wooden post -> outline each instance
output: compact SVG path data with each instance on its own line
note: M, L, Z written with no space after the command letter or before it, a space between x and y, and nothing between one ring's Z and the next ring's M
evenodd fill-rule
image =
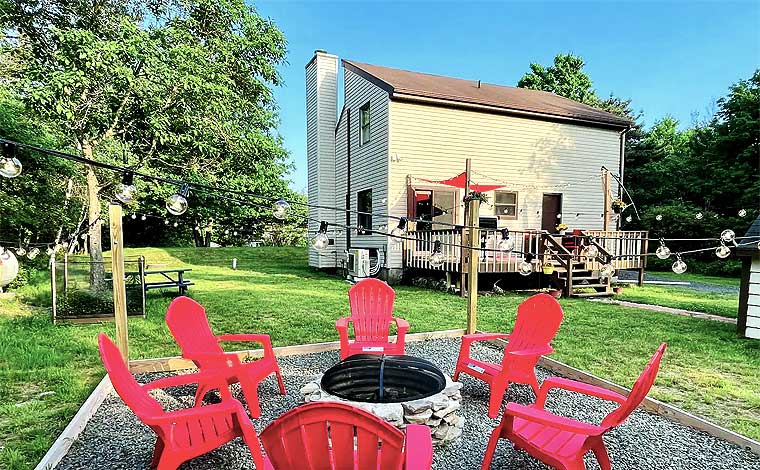
M647 262L647 258L646 254L648 251L648 246L649 242L648 240L649 236L649 231L643 232L643 240L642 244L641 253L640 267L638 279L638 286L640 287L644 286L645 270Z
M129 359L128 344L128 334L124 262L122 220L122 207L118 204L110 203L109 208L110 230L111 242L112 276L115 321L116 329L116 343L121 353L124 360L128 363Z
M602 174L602 182L604 194L603 226L603 230L606 231L610 230L611 214L611 201L610 197L611 193L611 187L609 170L603 167Z
M55 256L54 254L50 257L49 264L51 276L51 290L52 312L52 319L54 326L57 321L57 297L56 274L56 265Z
M461 265L460 269L461 273L460 282L460 296L465 297L466 293L469 289L466 281L467 279L465 259L466 255L466 250L461 247L460 252ZM466 161L466 178L464 192L464 199L469 195L469 189L471 177L471 159L467 158ZM474 225L468 223L469 205L465 203L464 210L463 219L466 225ZM469 246L467 239L466 240L468 230L462 230L461 243L463 245Z
M479 251L475 249L479 247L479 231L478 226L480 201L472 199L469 203L469 218L467 222L470 227L468 230L469 235L468 244L468 291L467 326L467 334L474 334L477 330L477 307L478 285Z

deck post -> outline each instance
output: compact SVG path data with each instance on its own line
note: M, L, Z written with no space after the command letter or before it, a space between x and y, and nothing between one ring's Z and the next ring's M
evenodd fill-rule
M480 200L470 200L468 204L469 208L468 212L469 218L467 222L469 235L468 242L468 271L467 275L468 281L468 287L467 291L468 295L467 322L466 334L474 334L477 330L477 307L478 285L479 255L477 249L480 241L478 225Z
M465 298L466 292L470 290L466 282L467 276L465 260L466 250L465 248L460 248L460 296ZM471 177L471 158L466 158L466 173L464 193L466 198L469 194L469 189ZM466 224L469 219L469 206L465 203L463 218ZM463 245L469 245L466 239L468 231L466 230L462 230L461 243Z
M116 344L127 364L129 360L128 343L127 308L126 301L126 289L125 285L122 219L122 208L120 204L110 203L109 210L112 266L112 276L114 307L115 324L116 330Z
M610 176L608 168L602 168L602 182L604 194L603 201L604 201L603 218L603 230L606 231L610 230L611 215L610 211L611 207L611 202L610 198L611 192Z

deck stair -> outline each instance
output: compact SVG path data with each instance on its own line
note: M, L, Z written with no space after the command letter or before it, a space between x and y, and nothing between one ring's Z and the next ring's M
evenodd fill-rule
M601 279L598 270L592 269L591 264L573 257L579 253L580 246L576 245L571 252L559 237L547 236L544 257L544 264L553 266L552 281L556 287L562 290L565 296L582 298L612 296L613 294L609 279ZM610 256L602 247L597 246L600 250L600 256Z

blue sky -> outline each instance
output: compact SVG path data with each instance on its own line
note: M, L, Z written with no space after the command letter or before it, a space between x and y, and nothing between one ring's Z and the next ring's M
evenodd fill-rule
M392 67L514 86L532 62L549 64L558 52L580 54L587 63L586 70L600 96L614 95L633 99L634 108L643 111L646 125L670 114L687 127L697 114L701 120L711 115L716 100L725 94L732 83L750 76L760 65L760 2L648 2L642 3L582 2L517 3L511 2L363 2L259 1L253 3L261 14L272 19L284 33L289 45L288 64L280 69L285 84L275 90L281 117L280 132L296 166L291 178L293 190L306 190L305 98L304 67L316 49L323 49L342 58Z

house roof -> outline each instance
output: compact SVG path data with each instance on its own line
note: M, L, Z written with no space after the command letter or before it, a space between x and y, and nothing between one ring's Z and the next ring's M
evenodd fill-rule
M757 253L758 251L757 243L760 243L760 238L755 238L751 240L744 240L742 241L744 244L740 246L737 250L740 255L751 255ZM760 237L760 216L758 216L749 228L743 237Z
M487 111L514 114L530 115L535 118L569 121L622 129L631 126L630 120L548 92L492 84L390 68L357 62L343 59L343 65L387 91L392 99L426 102L455 107L475 107Z

